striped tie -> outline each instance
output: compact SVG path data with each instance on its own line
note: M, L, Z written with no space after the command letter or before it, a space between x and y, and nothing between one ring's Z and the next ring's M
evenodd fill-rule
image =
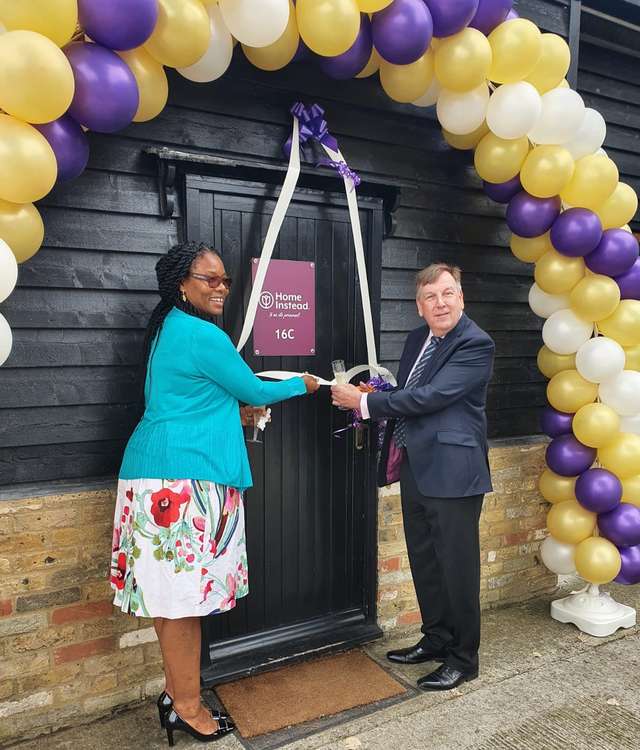
M404 388L410 388L418 382L424 371L429 360L442 339L434 336L433 335L414 368L407 381ZM393 434L393 439L398 447L404 447L406 444L406 433L407 421L405 417L399 417L397 419Z

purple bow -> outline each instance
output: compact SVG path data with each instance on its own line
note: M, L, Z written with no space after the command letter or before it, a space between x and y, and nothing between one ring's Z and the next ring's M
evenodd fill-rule
M304 156L303 147L307 142L315 140L335 151L339 150L338 141L329 133L327 123L324 117L324 109L317 103L308 108L301 102L296 102L291 108L291 114L297 118L299 122L299 135L301 152ZM282 148L287 159L290 157L292 142L292 138L289 137Z

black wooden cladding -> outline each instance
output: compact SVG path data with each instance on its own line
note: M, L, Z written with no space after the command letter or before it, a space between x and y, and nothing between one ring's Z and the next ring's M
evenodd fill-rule
M134 420L135 381L144 321L156 302L153 267L156 259L182 235L182 204L171 219L160 218L154 160L143 151L153 145L281 162L281 145L290 130L289 108L294 100L319 101L349 163L366 177L403 183L394 234L383 245L381 328L381 360L395 370L407 331L419 324L413 299L413 273L431 261L447 260L463 267L468 312L497 342L496 368L489 395L490 435L500 437L538 432L536 409L544 403L544 381L534 366L542 324L527 307L531 269L510 255L503 209L484 196L469 153L451 151L441 138L432 109L422 110L389 101L376 80L337 82L329 80L310 65L298 65L279 73L264 73L249 66L238 49L231 69L218 83L196 85L172 74L170 105L156 121L132 126L116 136L91 135L90 168L77 181L57 187L42 205L46 228L45 247L20 269L20 286L1 307L14 330L14 350L0 373L0 485L112 474L117 471L123 443ZM607 149L620 167L621 178L640 190L640 89L636 82L637 59L587 43L581 48L579 88L588 104L600 109L608 123ZM568 36L569 1L527 0L518 9L545 30Z

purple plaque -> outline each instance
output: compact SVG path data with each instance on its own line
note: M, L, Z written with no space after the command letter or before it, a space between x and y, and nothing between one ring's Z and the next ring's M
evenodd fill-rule
M315 263L306 261L270 260L257 310L253 331L254 354L260 356L315 356ZM252 279L255 280L259 259L255 257L252 261Z

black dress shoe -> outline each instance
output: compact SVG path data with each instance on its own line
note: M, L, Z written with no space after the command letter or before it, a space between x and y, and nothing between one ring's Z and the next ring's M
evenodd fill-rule
M418 664L430 661L444 661L447 655L443 652L439 652L423 647L420 643L411 647L389 651L386 655L387 659L395 663L406 664Z
M223 718L217 719L218 725L218 729L209 734L204 734L200 732L181 718L177 712L172 708L165 718L165 728L169 746L174 747L174 731L180 731L186 733L198 741L203 742L209 742L216 741L220 739L233 731L235 727L231 725L229 721Z
M418 687L423 690L430 690L434 691L441 690L449 690L454 688L464 682L473 680L478 677L478 670L470 672L464 672L448 665L443 664L433 672L419 679L417 682Z
M173 707L173 699L163 690L157 701L160 725L164 729L166 717L170 712ZM235 728L235 726L229 716L215 709L210 709L211 715L215 720L224 719L227 723Z

